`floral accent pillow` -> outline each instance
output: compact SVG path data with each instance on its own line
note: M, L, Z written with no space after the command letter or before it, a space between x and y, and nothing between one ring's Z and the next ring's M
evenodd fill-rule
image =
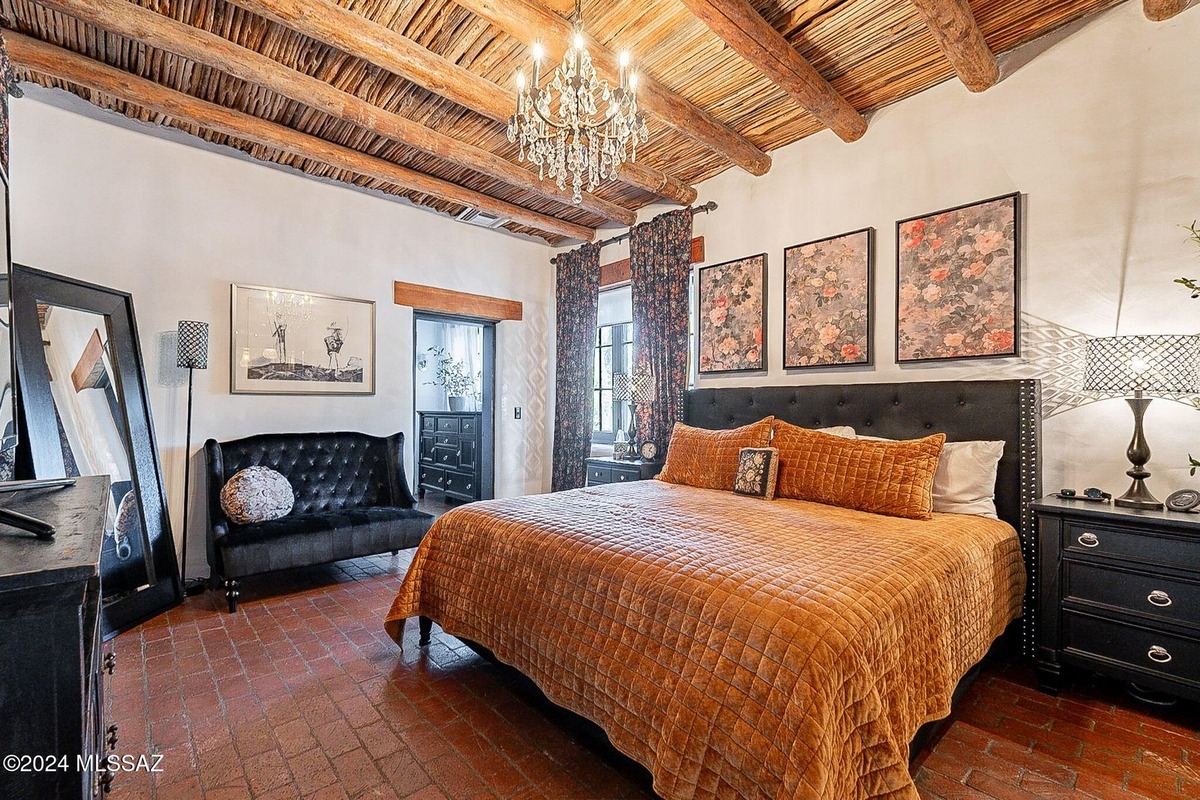
M757 497L767 500L772 500L775 494L779 461L777 448L768 447L764 448L741 448L739 455L739 461L733 491L739 494Z
M292 487L285 476L270 468L262 466L252 466L239 471L231 477L220 491L220 507L234 524L243 525L272 520L286 516L293 509L295 497Z

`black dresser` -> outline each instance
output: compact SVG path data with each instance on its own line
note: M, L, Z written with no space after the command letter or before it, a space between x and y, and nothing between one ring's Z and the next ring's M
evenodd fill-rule
M113 655L102 656L99 619L100 605L99 562L109 495L107 476L80 478L74 487L0 493L0 505L52 523L59 529L53 540L42 541L11 527L0 525L0 659L0 755L8 757L0 774L0 797L33 800L44 798L94 798L107 790L113 776L102 761L116 741L115 726L104 727L103 673L112 674Z
M1040 551L1038 585L1040 624L1037 652L1039 689L1053 693L1060 688L1064 667L1079 667L1128 681L1147 689L1200 700L1200 516L1185 513L1140 511L1085 501L1048 497L1035 503Z
M587 472L587 485L599 485L611 483L619 483L649 479L657 475L662 470L663 460L648 461L640 459L630 460L607 457L590 457L585 460Z
M493 490L490 448L485 446L484 423L481 412L460 412L418 411L420 432L418 456L418 497L424 499L428 491L441 492L445 497L465 501L493 498Z

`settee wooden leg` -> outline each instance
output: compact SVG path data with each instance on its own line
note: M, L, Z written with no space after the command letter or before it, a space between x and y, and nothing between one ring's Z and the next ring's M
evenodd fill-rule
M431 636L432 622L430 618L421 615L418 620L419 630L419 640L418 644L423 647L429 645Z
M227 579L225 582L226 591L225 596L227 600L229 613L236 613L238 598L240 596L238 579Z
M398 549L394 549L390 551L393 556L397 555L399 551Z

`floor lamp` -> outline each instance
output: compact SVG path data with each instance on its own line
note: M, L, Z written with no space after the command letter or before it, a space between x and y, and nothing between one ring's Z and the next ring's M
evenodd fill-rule
M177 349L177 367L188 369L188 393L186 425L184 492L182 542L182 560L180 572L184 593L188 595L198 594L204 591L206 584L204 579L196 579L189 581L186 576L187 552L187 539L189 523L190 477L190 448L192 425L193 395L193 378L195 369L207 369L209 326L206 322L183 320L178 322Z

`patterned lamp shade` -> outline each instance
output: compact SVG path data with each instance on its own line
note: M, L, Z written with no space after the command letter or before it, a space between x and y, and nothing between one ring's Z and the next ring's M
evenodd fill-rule
M635 372L632 377L632 401L636 404L640 405L653 404L656 398L656 393L653 373L647 370Z
M1086 342L1084 390L1106 393L1124 393L1139 391L1151 394L1185 394L1200 391L1200 335L1148 335L1093 338Z
M182 368L195 369L207 369L209 330L209 324L205 322L183 320L178 322L177 353L177 366Z
M631 375L627 373L613 373L613 401L630 401L632 398L632 384Z

